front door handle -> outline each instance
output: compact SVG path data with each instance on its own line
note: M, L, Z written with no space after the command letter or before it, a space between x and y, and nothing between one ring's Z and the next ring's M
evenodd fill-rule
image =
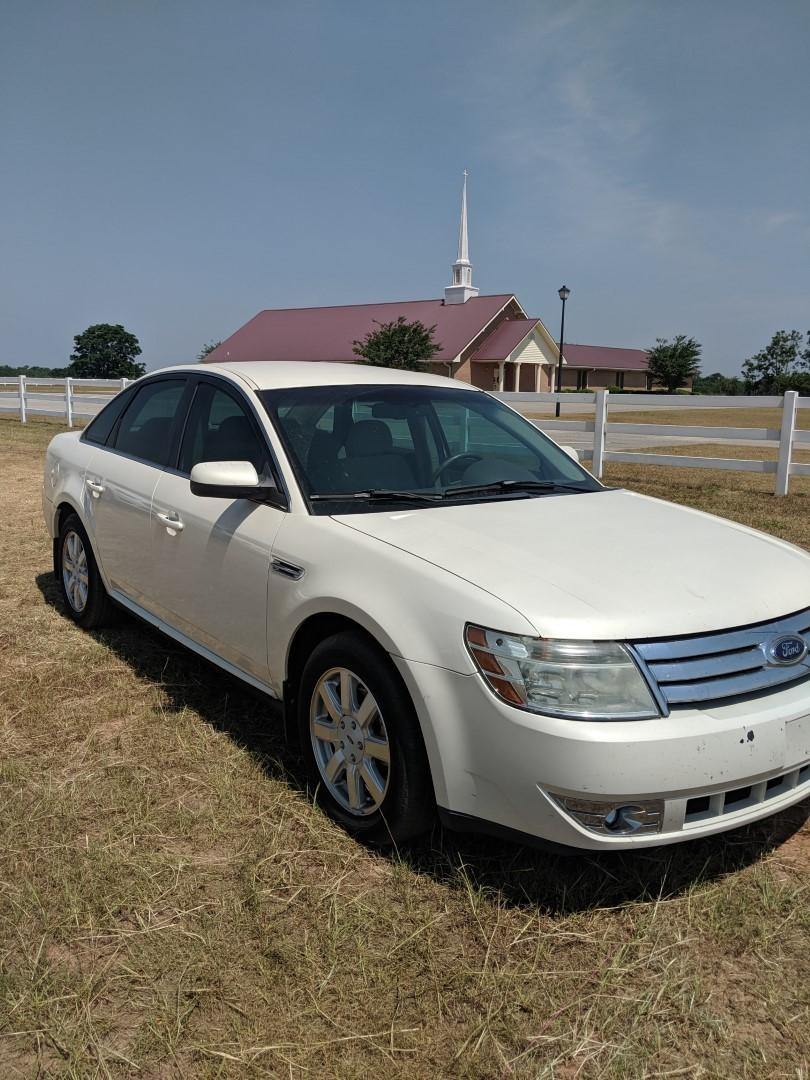
M184 529L184 524L182 520L176 512L168 514L156 512L156 516L165 526L170 533L175 533L180 532Z
M105 490L105 486L98 482L87 478L85 482L88 488L95 497L99 497Z

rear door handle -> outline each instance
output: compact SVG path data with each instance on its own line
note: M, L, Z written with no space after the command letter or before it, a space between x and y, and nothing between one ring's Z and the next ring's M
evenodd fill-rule
M156 516L165 526L171 532L179 532L183 530L184 524L182 520L176 512L169 514L156 512Z
M97 497L105 491L105 486L98 482L87 478L85 482L87 486L95 497Z

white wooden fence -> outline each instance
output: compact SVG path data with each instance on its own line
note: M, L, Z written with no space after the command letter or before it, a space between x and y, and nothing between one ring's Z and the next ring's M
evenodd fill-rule
M534 423L562 443L566 432L592 433L592 447L578 451L580 458L590 463L592 473L601 479L605 462L660 465L678 468L694 468L775 474L775 494L787 495L791 476L810 476L810 466L793 460L794 449L810 447L810 431L797 428L798 410L810 410L810 398L801 398L794 390L777 397L708 396L628 394L612 395L614 404L646 411L661 407L681 409L710 408L781 409L780 428L766 428L630 423L609 419L610 394L606 389L593 393L498 393L494 395L526 414L559 401L566 407L594 409L594 420L573 420L532 417ZM23 376L0 378L0 412L14 412L24 424L29 414L61 416L71 428L75 418L93 416L104 403L130 383L128 379L33 379ZM699 457L610 450L606 449L607 434L646 436L653 445L659 436L719 440L730 446L749 441L765 442L778 447L777 460Z
M661 407L680 409L711 408L781 409L780 428L766 428L630 423L609 419L610 394L606 389L593 393L499 393L494 395L524 413L537 412L536 406L553 404L558 401L569 407L585 406L585 411L594 410L594 420L567 420L532 416L533 423L564 444L566 432L592 432L592 448L578 451L580 458L589 462L594 475L601 478L605 462L659 465L681 468L697 468L775 474L775 495L787 495L791 476L810 476L810 465L792 461L795 448L805 447L810 451L810 431L797 428L798 409L810 409L810 398L801 397L794 391L775 397L661 395L637 394L613 394L612 402L645 411ZM648 436L653 446L658 436L720 440L728 446L750 441L764 442L778 447L777 460L736 459L608 450L605 445L608 434Z
M29 415L63 416L69 427L73 426L75 416L91 417L113 396L132 382L125 378L116 379L32 378L21 375L13 378L0 377L0 413L11 411L18 414L21 422L26 423Z

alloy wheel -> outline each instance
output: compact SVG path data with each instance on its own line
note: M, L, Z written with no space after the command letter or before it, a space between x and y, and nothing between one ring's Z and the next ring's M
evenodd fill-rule
M356 816L367 816L380 809L388 789L390 776L390 744L381 711L373 695L363 681L347 668L339 667L328 670L317 682L311 699L309 724L312 745L319 772L327 789L343 809Z
M77 614L81 614L87 605L89 585L88 567L87 556L83 541L77 532L70 530L65 535L62 548L62 576L66 597L71 607Z

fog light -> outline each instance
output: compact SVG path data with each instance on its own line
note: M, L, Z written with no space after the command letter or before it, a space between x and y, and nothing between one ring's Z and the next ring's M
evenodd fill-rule
M611 832L623 834L633 834L643 828L649 816L646 807L636 804L632 804L615 808L605 815L604 822L605 828Z
M661 832L663 822L664 800L640 800L630 803L575 798L550 792L551 798L564 812L581 826L592 832L605 835L639 835Z

